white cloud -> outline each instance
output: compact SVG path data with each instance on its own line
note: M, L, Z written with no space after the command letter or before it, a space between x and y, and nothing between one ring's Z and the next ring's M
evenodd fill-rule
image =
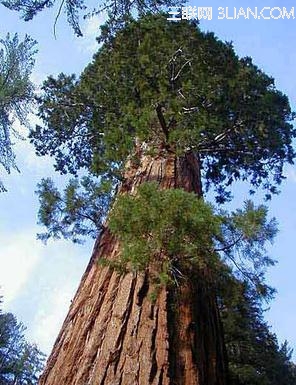
M60 329L87 263L89 259L92 241L83 246L75 245L68 241L52 241L45 245L39 241L35 240L37 229L32 227L30 230L18 233L1 233L0 238L1 245L0 254L0 282L1 288L0 292L3 297L4 311L12 312L27 328L26 334L29 342L36 342L40 349L48 355Z
M36 279L30 290L28 290L28 297L30 297L30 291L35 297L35 313L30 325L29 335L31 340L37 342L41 350L48 354L49 353L56 338L69 308L70 302L73 297L90 256L91 242L83 246L74 245L66 241L50 242L44 248L43 257L32 278L32 283L35 276ZM36 288L38 291L38 296L36 296Z
M37 177L47 176L48 174L52 174L53 170L53 166L54 160L49 156L45 156L39 157L35 154L35 150L33 146L27 141L22 141L24 142L19 142L15 149L17 164L21 163L20 168L24 173L26 170L30 171L31 176L33 173Z
M0 263L1 267L0 272L0 277L1 293L4 297L4 303L8 304L16 298L29 279L31 273L38 261L40 257L42 245L32 238L30 231L22 233L10 234L0 233L0 242L1 246L0 253Z
M101 15L96 15L92 17L86 19L84 26L82 28L83 36L79 41L78 47L81 52L83 52L93 54L97 51L98 47L98 43L96 39L100 34L100 26L106 21L107 17L108 16L104 13L99 14Z
M43 82L47 76L46 74L40 71L33 71L32 75L31 76L31 81L34 83L35 87L35 91L38 95L41 91L41 86Z
M289 165L288 167L287 165L284 173L284 175L288 180L288 181L296 183L296 171L295 167Z
M65 282L65 284L57 287L52 290L50 296L47 297L47 301L42 304L43 305L36 314L34 321L34 328L32 331L31 336L32 340L37 341L40 348L44 353L49 354L56 338L61 327L70 304L70 300L73 296L73 284L70 280Z

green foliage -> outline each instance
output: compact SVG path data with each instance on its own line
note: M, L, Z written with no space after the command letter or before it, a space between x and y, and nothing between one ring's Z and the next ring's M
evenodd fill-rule
M14 121L18 120L20 124L27 125L27 116L31 109L34 98L34 88L29 78L33 67L36 42L26 35L24 40L20 41L16 33L12 38L8 33L5 39L0 39L0 44L2 48L0 51L0 165L9 173L12 168L17 168L15 162L15 156L12 149L13 145L12 140L12 136L20 139L20 136L13 126ZM0 181L0 191L5 190L3 185Z
M235 273L237 278L244 279L248 279L256 288L258 292L265 296L273 294L273 290L263 284L266 267L274 265L275 261L269 257L265 246L267 242L272 242L277 232L277 224L275 219L268 220L268 214L267 207L262 205L255 207L253 202L246 200L244 209L239 209L235 212L228 214L224 212L221 213L223 219L222 230L223 237L218 238L217 249L232 268Z
M291 361L291 357L292 351L288 347L286 342L280 347L275 335L270 332L267 323L264 321L261 300L256 291L246 282L240 282L232 277L228 276L223 288L220 292L221 301L220 306L225 335L225 340L229 361L231 384L236 385L296 385L296 367Z
M118 261L112 262L112 266L122 271L131 270L141 271L151 268L156 275L159 282L164 285L174 282L178 283L178 278L194 276L196 272L205 267L209 267L218 282L221 278L221 273L227 265L233 276L243 282L247 280L261 297L271 296L273 292L269 287L264 284L264 275L266 267L274 263L265 250L266 243L272 240L276 232L275 220L267 221L267 208L263 206L255 207L250 201L246 202L244 210L238 210L230 215L225 213L215 213L213 208L202 199L193 194L180 189L159 190L157 183L144 183L138 187L137 195L122 195L118 197L110 213L109 226L112 233L117 236L121 243L121 253Z
M56 27L57 22L62 10L66 14L68 23L73 29L74 33L78 36L82 36L79 19L82 14L84 19L86 18L104 12L108 14L109 18L109 24L113 29L117 29L123 26L132 14L138 14L142 15L148 12L158 12L162 9L176 5L180 6L184 3L174 0L136 0L132 1L128 0L101 0L94 9L84 0L66 0L58 4L59 8L59 10L54 23L54 30ZM21 17L26 21L32 20L40 11L58 5L56 0L1 0L0 3L9 9L16 11L21 13Z
M40 146L37 150L37 154L41 156L46 154L55 155L57 164L56 168L62 173L68 172L75 174L75 170L90 166L92 153L91 146L95 147L96 138L94 130L92 133L91 127L88 127L86 118L90 113L89 108L82 97L77 91L77 82L74 75L68 76L61 74L56 80L51 77L45 82L43 88L46 88L48 99L44 105L46 111L40 113L43 120L51 119L51 123L58 129L54 135L49 131L41 133L41 129L38 125L35 131L37 135L44 135L44 143L51 143L51 146ZM51 113L53 106L59 104L60 108L56 110L54 117ZM71 116L71 122L67 119ZM38 99L40 104L42 99Z
M170 280L175 272L181 271L188 274L195 267L213 263L217 259L211 253L212 239L219 231L220 219L215 216L211 207L192 193L188 193L180 189L159 190L156 183L145 183L138 187L137 196L123 195L118 197L110 213L109 224L111 232L117 236L121 243L122 250L119 263L124 265L126 269L139 270L146 270L151 263L160 268L158 277L162 284Z
M2 313L0 309L0 381L1 385L37 385L40 372L43 368L45 356L34 344L29 344L25 339L23 335L25 328L21 323L19 323L14 315L10 313Z
M194 23L185 21L174 23L167 21L165 15L148 15L137 21L130 21L126 26L111 37L107 26L103 31L103 45L79 79L61 74L57 79L50 78L44 83L39 112L44 124L31 132L30 136L39 154L50 154L56 158L56 168L62 172L73 172L82 167L87 167L92 173L101 174L121 167L133 150L137 139L149 143L149 149L167 148L178 156L190 151L197 152L201 161L205 189L215 185L218 201L222 202L228 197L230 185L236 180L249 180L255 188L262 186L267 192L267 197L276 192L283 177L282 170L284 162L293 162L294 154L291 144L295 131L289 121L293 118L287 97L275 88L273 79L265 74L254 65L250 58L238 59L231 44L221 42L211 33L202 33Z
M106 180L95 181L88 177L84 177L80 180L71 178L62 195L58 190L50 178L43 179L38 185L37 193L39 197L40 207L38 215L39 223L47 227L47 233L38 234L38 238L46 242L51 236L55 239L63 238L70 239L74 242L78 243L82 241L82 237L89 236L95 238L101 230L103 226L103 222L106 216L112 196L112 185L110 181Z

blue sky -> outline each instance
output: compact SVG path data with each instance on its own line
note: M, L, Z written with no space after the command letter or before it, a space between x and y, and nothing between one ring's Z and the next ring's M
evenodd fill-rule
M36 240L36 233L41 230L37 225L38 200L34 193L38 181L45 176L54 175L50 158L35 158L34 149L26 142L16 142L15 149L17 160L21 173L14 172L10 175L2 175L8 192L0 195L0 284L6 310L15 313L28 327L27 334L29 339L37 342L42 350L49 353L91 253L92 241L87 242L84 246L76 246L64 241L50 242L46 246ZM248 9L261 8L256 1L230 1L223 0L217 5L211 0L200 3L195 0L187 2L189 6L199 5L213 7L213 20L202 20L201 29L214 31L221 40L233 41L236 52L241 56L251 56L256 64L267 73L275 78L277 87L289 96L292 107L296 110L296 79L295 75L296 53L294 47L296 39L296 8L294 18L262 20L248 19L218 19L218 7L228 7L229 18L234 14L233 7ZM99 31L100 17L83 22L84 38L76 38L62 16L57 25L57 40L53 35L53 23L56 10L47 10L30 23L23 23L16 14L0 6L0 36L4 37L7 32L17 32L22 36L27 33L37 40L39 49L32 79L38 85L47 76L51 74L80 72L90 60L97 47L95 39ZM286 168L287 180L283 183L280 195L273 198L270 204L270 216L274 216L278 219L280 232L270 250L271 255L280 262L268 271L267 277L269 284L277 288L278 293L265 317L282 342L286 338L292 347L296 347L296 306L295 294L296 282L295 277L296 263L295 259L296 211L296 168L291 166ZM294 4L290 1L277 1L269 0L263 3L267 7L286 7L289 11ZM234 204L239 207L247 197L244 187L235 188L235 197ZM36 122L36 118L31 116L32 125ZM62 178L55 174L55 178L58 182Z

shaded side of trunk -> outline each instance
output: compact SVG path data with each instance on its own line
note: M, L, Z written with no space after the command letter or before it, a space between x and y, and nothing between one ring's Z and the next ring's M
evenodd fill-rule
M208 285L209 273L205 271L201 272L194 278L183 282L179 288L161 289L155 302L151 302L151 295L155 289L147 273L120 275L108 267L104 267L98 263L101 258L116 259L120 250L120 245L107 228L96 242L92 256L48 361L46 368L39 381L39 385L220 385L226 385L226 375L223 336L214 294ZM125 182L120 192L132 192L144 181L158 181L162 188L173 188L180 187L201 195L199 160L192 153L181 159L164 153L156 157L142 156L140 165L136 167L131 163L127 166Z
M172 355L170 362L173 369L172 376L174 385L180 384L219 385L223 385L227 384L227 360L222 327L214 289L210 278L211 276L210 272L206 269L200 271L189 281L184 282L182 286L174 290L170 294L171 298L169 302L171 305L168 318L174 321L169 324L172 344L175 348L171 350ZM194 372L198 374L198 381L190 382ZM174 351L178 351L178 355L174 355ZM192 373L188 370L192 366Z

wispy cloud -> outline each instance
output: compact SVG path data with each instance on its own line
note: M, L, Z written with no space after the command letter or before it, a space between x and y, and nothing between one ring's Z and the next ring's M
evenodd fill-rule
M83 52L90 54L94 54L97 51L98 47L98 43L96 39L100 34L100 27L107 19L107 15L104 13L99 14L101 15L96 15L85 20L85 23L82 28L83 32L83 37L79 40L78 49Z
M4 297L5 303L8 304L16 298L26 284L32 271L38 262L41 255L41 251L42 245L37 241L30 239L31 231L27 231L20 233L0 233L0 240L1 247L0 252L0 264L1 262L0 277L1 293ZM27 242L29 238L31 242Z
M49 353L61 327L65 317L65 315L70 304L70 300L73 296L73 282L65 282L65 284L54 288L51 290L50 294L39 309L34 320L34 329L31 334L33 340L38 341L38 344L44 352Z
M44 248L42 258L31 277L31 287L28 287L26 298L30 298L34 297L33 304L31 300L31 306L38 310L34 313L33 308L31 312L34 316L30 323L30 339L33 341L38 341L38 344L45 353L49 353L60 329L80 280L83 272L90 256L91 242L83 246L74 245L66 241L59 241L57 242L51 242ZM25 301L21 298L17 299L23 304ZM38 294L36 296L36 288Z
M91 253L92 241L84 245L74 245L68 241L51 241L47 245L35 240L37 229L33 228L17 234L2 234L0 238L2 245L0 257L0 277L1 293L4 298L4 311L10 311L16 315L19 321L22 321L27 328L26 334L29 341L36 342L42 351L49 354L69 307Z
M73 285L73 280L64 280L64 283L52 288L51 287L50 295L43 299L42 303L37 312L33 321L33 326L31 334L32 340L37 341L40 348L46 353L50 353L52 347L61 327L70 304L70 301L73 296L75 287L78 282Z
M284 175L288 180L289 181L295 183L296 183L296 171L295 166L291 166L289 165L288 167L287 165L284 173Z

